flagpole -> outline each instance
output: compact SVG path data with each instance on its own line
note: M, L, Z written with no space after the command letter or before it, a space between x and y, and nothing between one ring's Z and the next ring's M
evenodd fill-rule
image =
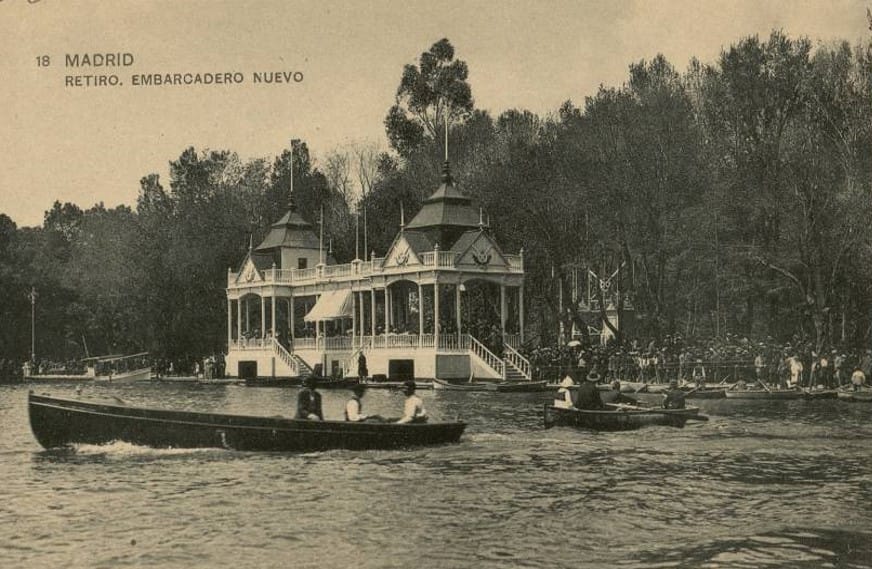
M30 297L31 303L31 322L32 326L31 343L31 361L35 363L35 306L37 294L34 286L31 290L28 296Z

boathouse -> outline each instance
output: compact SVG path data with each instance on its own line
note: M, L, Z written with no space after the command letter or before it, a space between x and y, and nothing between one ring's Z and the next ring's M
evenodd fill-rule
M294 377L313 373L328 376L357 376L361 353L366 359L369 375L398 381L411 378L470 379L530 379L529 362L516 350L524 340L524 254L506 254L492 237L483 211L455 185L446 160L440 185L408 224L402 220L392 244L382 257L357 258L340 265L324 250L323 223L319 229L301 217L294 204L291 189L288 212L271 226L262 243L250 249L237 270L227 270L227 374L243 378Z

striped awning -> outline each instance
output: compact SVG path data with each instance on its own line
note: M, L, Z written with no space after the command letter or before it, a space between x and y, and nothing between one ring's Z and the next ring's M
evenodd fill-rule
M304 320L310 322L339 319L353 316L353 304L350 290L336 290L322 293L311 310L305 315Z

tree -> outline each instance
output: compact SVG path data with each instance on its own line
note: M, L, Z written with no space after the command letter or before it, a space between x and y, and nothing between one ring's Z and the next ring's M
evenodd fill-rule
M396 103L388 112L385 122L388 138L393 149L402 156L407 157L427 140L438 140L445 124L461 121L471 113L474 105L470 87L467 82L468 72L467 64L463 61L454 59L454 49L448 39L442 39L432 45L429 50L421 54L418 66L406 64L396 96Z

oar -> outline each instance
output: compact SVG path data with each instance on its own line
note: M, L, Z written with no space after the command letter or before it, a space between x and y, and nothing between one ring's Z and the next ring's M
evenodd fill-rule
M757 382L759 384L768 392L770 393L772 392L770 388L761 380L758 379Z
M693 416L689 416L685 419L688 421L696 421L705 422L709 421L709 417L704 415L691 415Z

